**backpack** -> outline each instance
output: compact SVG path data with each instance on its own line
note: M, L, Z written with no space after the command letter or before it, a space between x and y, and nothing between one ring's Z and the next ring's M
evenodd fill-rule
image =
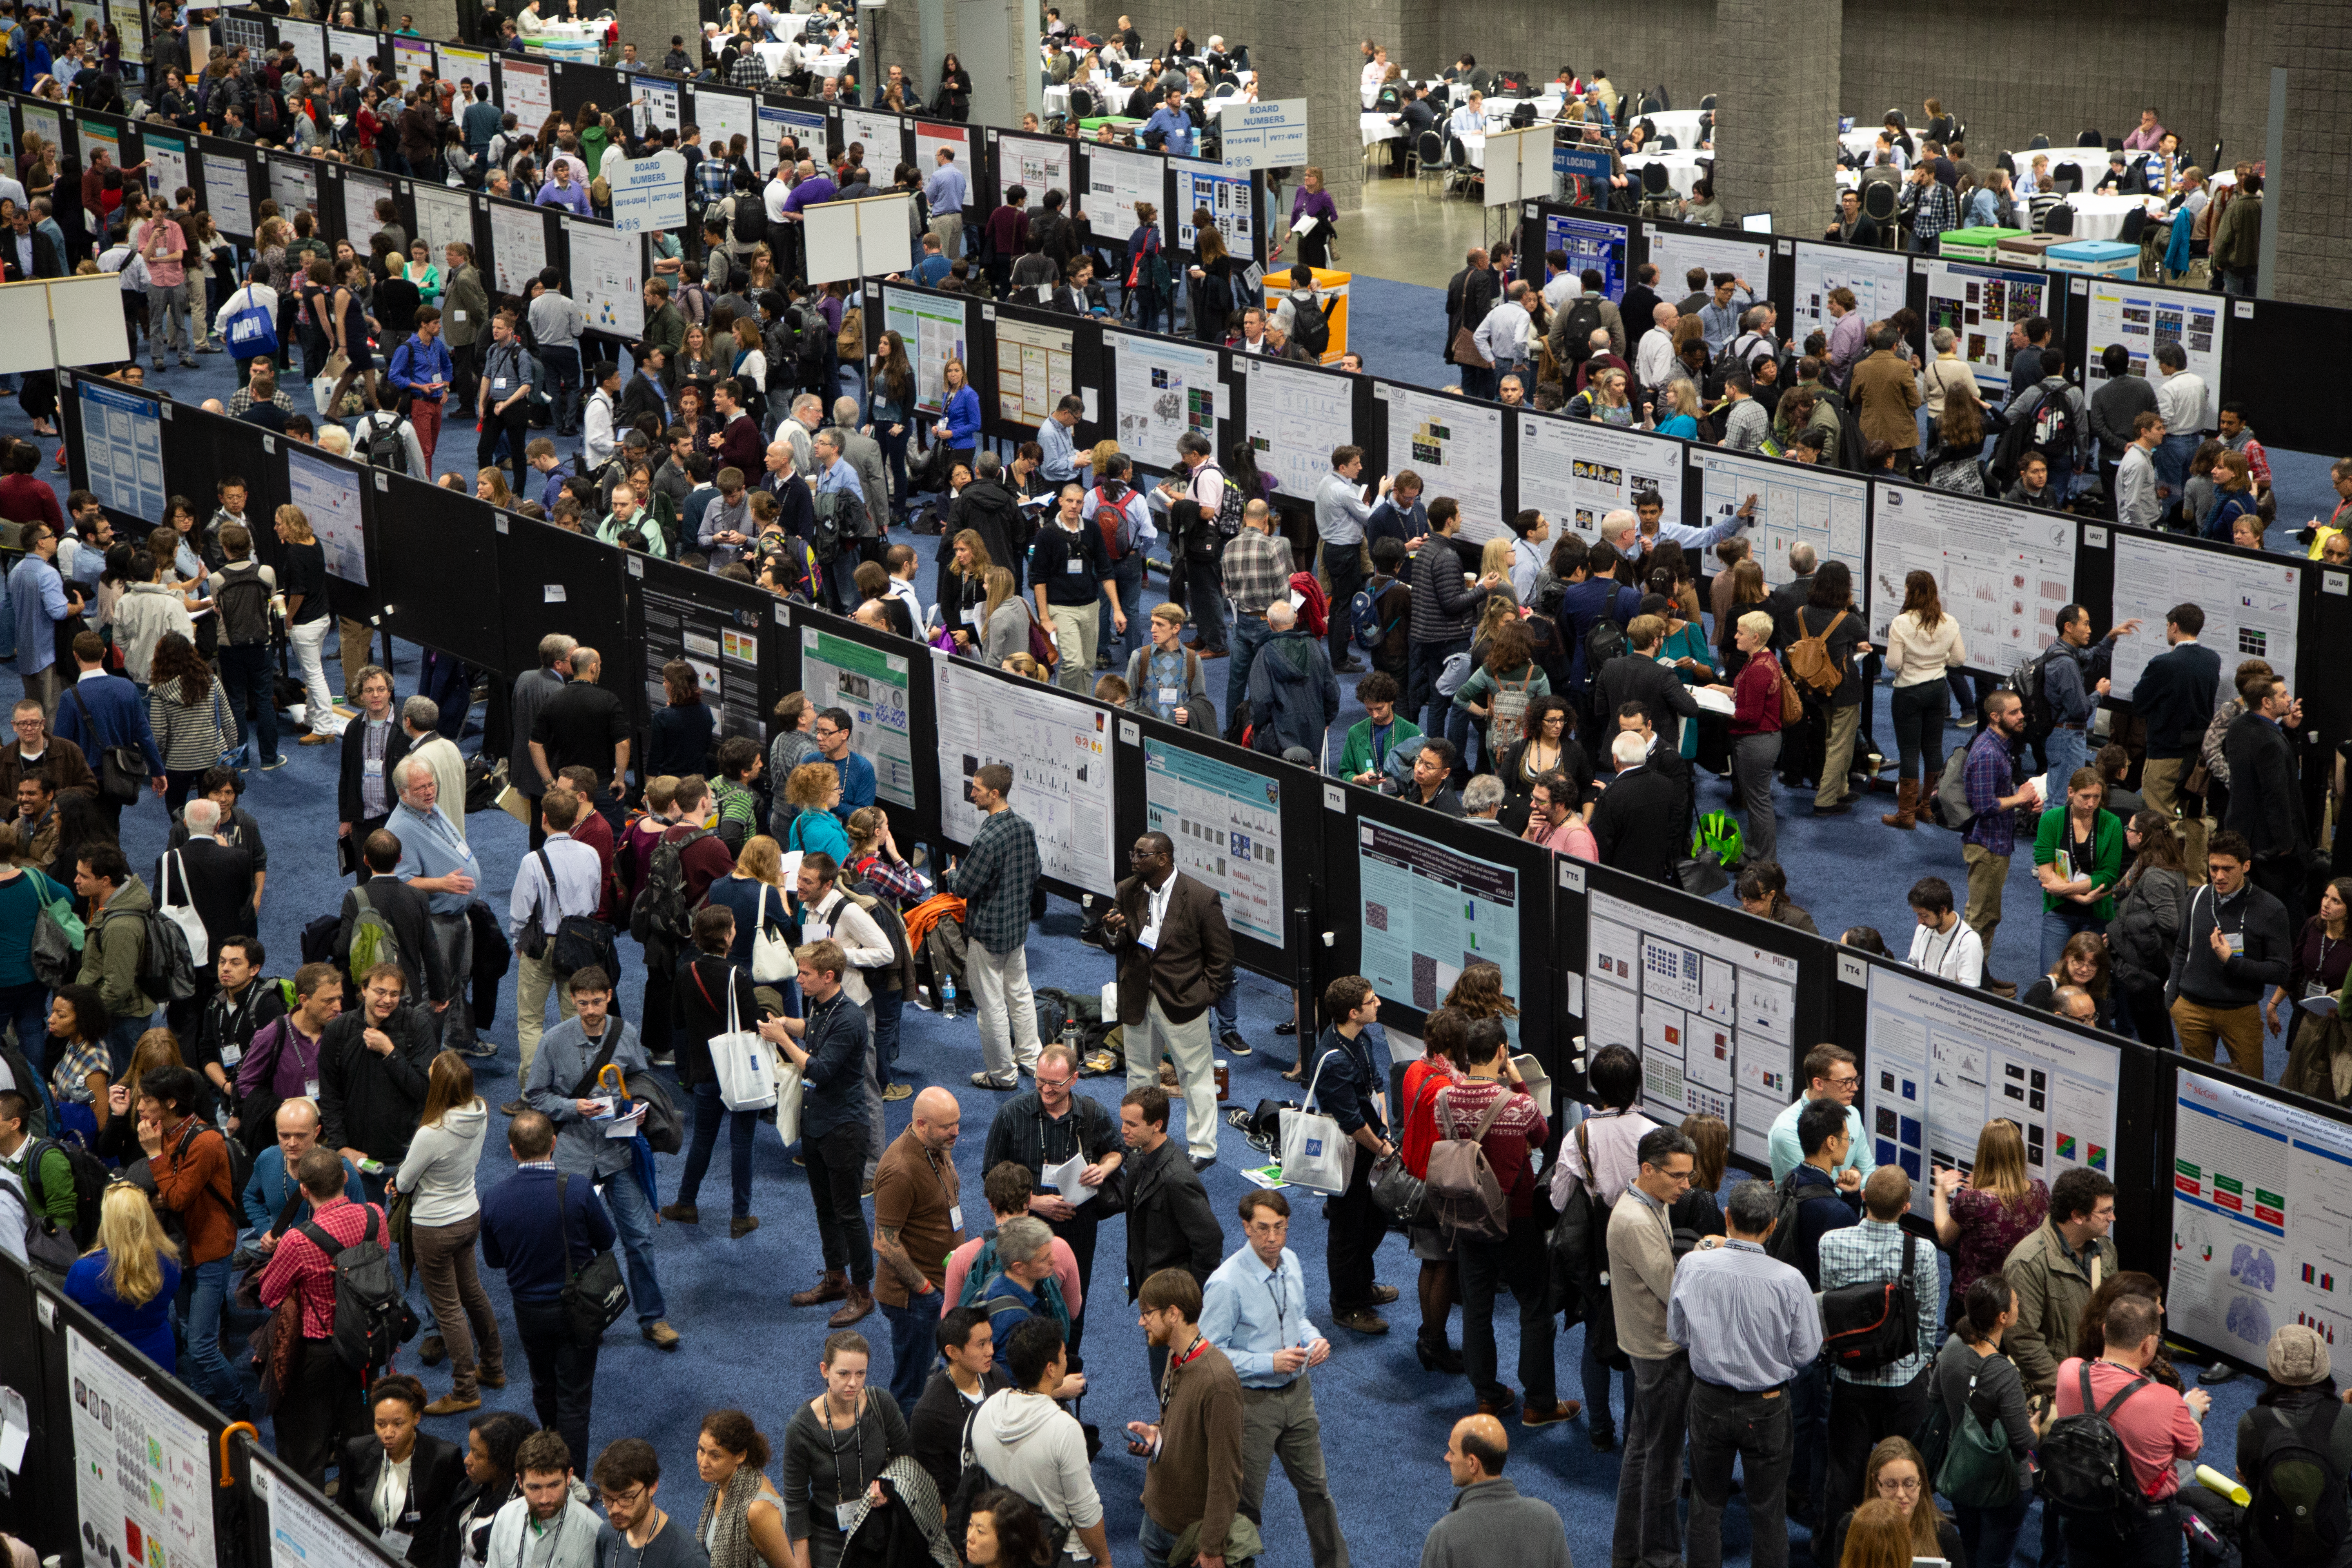
M730 232L730 239L738 245L755 246L768 238L768 224L763 197L757 192L746 193L739 192L734 198L734 207Z
M1122 561L1131 552L1134 537L1132 520L1121 505L1126 494L1125 486L1113 479L1092 491L1092 522L1104 542L1107 552L1113 562Z
M62 1275L96 1239L102 1199L112 1174L102 1161L91 1151L51 1138L33 1140L27 1150L22 1180L27 1220L26 1240L29 1262ZM39 1177L39 1166L51 1148L63 1152L68 1163L75 1198L74 1217L65 1232L58 1232L46 1213L46 1201Z
M237 1199L252 1173L252 1155L240 1141L233 1138L192 1116L183 1121L176 1143L183 1152L192 1139L207 1132L222 1140L226 1171L223 1190L214 1194L233 1217L241 1221ZM152 1162L149 1162L140 1184L146 1190L166 1236L184 1258L188 1256L189 1239L185 1218L179 1210L165 1206L154 1182Z
M536 910L523 935L528 956L546 958L560 979L587 967L602 967L609 974L620 973L612 931L604 922L591 915L560 915L553 933L541 935L539 952L530 952L530 926L538 926L541 918ZM551 898L556 883L551 863L544 848L536 851Z
M2137 1376L2102 1406L2094 1405L2089 1361L2077 1363L2084 1409L2079 1414L2057 1419L2042 1436L2038 1452L2042 1498L2063 1514L2085 1518L2114 1516L2142 1502L2127 1454L2110 1420L2124 1403L2150 1383L2147 1375Z
M2056 718L2046 689L2048 661L2054 657L2074 657L2065 651L2063 643L2055 643L2020 663L2012 670L2009 686L2021 700L2026 720L2024 737L2028 742L2035 742L2051 733L2056 726Z
M1380 653L1398 623L1395 619L1383 622L1380 613L1380 600L1399 579L1376 575L1351 596L1349 607L1350 622L1356 644L1369 653Z
M383 963L402 963L399 941L392 924L384 913L373 906L363 886L353 888L352 895L359 903L348 951L348 962L352 974L362 977Z
M2279 1435L2264 1447L2257 1472L2251 1479L2252 1500L2247 1509L2240 1543L2249 1568L2286 1568L2334 1563L2352 1532L2345 1481L2334 1470L2328 1457L2329 1438L2337 1405L2330 1399L2317 1404L2302 1427L2275 1407L2268 1413L2278 1424ZM2251 1418L2260 1422L2263 1412L2256 1411Z
M1598 672L1610 661L1626 652L1624 630L1609 608L1605 608L1587 630L1584 641L1584 668L1588 681L1596 679Z
M143 921L146 937L133 980L141 993L161 1003L184 1002L195 996L194 966L185 937L180 927L157 909L126 913L128 918ZM100 926L121 917L101 916Z
M1556 333L1560 342L1559 358L1569 366L1581 364L1591 357L1591 334L1602 327L1604 323L1596 300L1591 295L1580 295L1568 309Z
M1468 1137L1454 1135L1448 1108L1451 1088L1439 1092L1434 1107L1435 1131L1445 1135L1433 1142L1426 1166L1426 1211L1450 1237L1465 1236L1484 1240L1499 1240L1508 1233L1508 1203L1484 1150L1483 1139L1496 1120L1508 1096L1498 1091Z
M1215 472L1222 482L1222 492L1218 507L1212 521L1215 535L1220 540L1229 541L1237 536L1242 528L1245 499L1239 486L1212 465L1203 464L1203 470Z
M2033 449L2032 439L2042 408L2038 405L2023 416L2007 423L1996 439L1990 460L1991 472L2000 489L2005 489L2016 480L2025 454ZM2042 401L2047 402L2047 393Z
M688 908L683 855L693 844L710 836L707 829L695 828L680 840L658 842L652 853L646 880L632 910L630 923L632 938L642 943L656 932L681 942L690 935L691 914Z
M2072 471L2080 435L2074 410L2063 386L2047 390L2025 423L2030 426L2029 449L2044 457L2053 476Z
M1835 1366L1854 1372L1875 1370L1911 1355L1917 1351L1917 1300L1912 1274L1917 1244L1916 1236L1905 1233L1901 1272L1895 1280L1867 1282L1829 1289L1822 1292L1823 1357Z
M362 1238L348 1245L341 1244L313 1220L306 1220L295 1228L326 1254L334 1280L334 1318L331 1341L338 1358L348 1369L366 1375L388 1366L398 1345L415 1334L418 1321L403 1299L400 1279L385 1244L385 1226L381 1211L367 1205Z
M1835 1190L1799 1192L1795 1184L1796 1171L1780 1184L1775 1226L1766 1245L1768 1253L1780 1261L1797 1268L1800 1255L1799 1217L1802 1205L1809 1202L1832 1201L1842 1202Z
M1507 744L1523 733L1525 716L1532 696L1532 674L1529 679L1515 682L1497 682L1489 698L1488 733L1497 744Z
M267 645L271 639L270 588L262 579L260 566L249 561L223 566L215 575L214 600L224 644L233 647Z
M367 462L374 467L405 474L408 467L406 445L402 436L399 418L379 410L370 415L364 424L361 448Z
M1965 832L1972 826L1976 816L1968 809L1965 776L1969 746L1962 743L1952 748L1947 758L1931 798L1932 808L1928 818L1956 831Z
M1294 313L1292 341L1320 360L1328 349L1330 336L1328 316L1319 301L1312 298L1302 299L1294 296L1291 301Z
M821 564L829 565L839 557L846 532L842 524L840 507L841 497L846 492L833 492L814 497L816 522L809 542L815 558Z
M1801 693L1823 700L1836 693L1843 677L1825 641L1847 616L1841 609L1819 633L1804 631L1801 613L1799 617L1800 636L1785 654L1784 668Z

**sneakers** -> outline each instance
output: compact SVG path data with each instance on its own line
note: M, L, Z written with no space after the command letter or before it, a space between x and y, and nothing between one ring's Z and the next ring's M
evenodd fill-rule
M970 1074L970 1081L973 1087L990 1089L1001 1092L1010 1092L1017 1088L1019 1080L1017 1073L1004 1079L999 1079L984 1071Z
M257 765L259 771L275 771L284 768L288 763L288 759L281 754L276 757L263 761Z
M896 1102L911 1098L914 1092L910 1085L894 1082L885 1086L881 1092L881 1098L887 1102Z
M1219 1044L1231 1057L1251 1057L1254 1049L1236 1029L1227 1028L1221 1032Z
M1334 1322L1357 1333L1367 1335L1383 1335L1389 1331L1389 1324L1383 1317L1370 1307L1366 1306L1334 1312Z
M665 1321L656 1321L641 1328L641 1336L658 1349L667 1352L676 1352L681 1342L681 1337L675 1329Z

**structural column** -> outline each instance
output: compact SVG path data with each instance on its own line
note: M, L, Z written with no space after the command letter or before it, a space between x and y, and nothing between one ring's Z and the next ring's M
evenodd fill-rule
M2352 0L2272 0L2269 65L2287 68L2283 137L2265 183L2263 223L2274 230L2274 265L2258 280L2263 296L2306 303L2340 305L2346 247L2352 244L2352 195L2341 174L2340 118L2352 110L2352 64L2341 47L2352 23ZM2262 161L2268 152L2264 141L2225 150L2224 162ZM2267 82L2261 103L2267 119Z
M1841 68L1838 51L1822 44L1842 37L1842 0L1717 0L1714 80L1719 81L1715 137L1715 190L1728 215L1769 212L1778 233L1817 233L1834 207Z

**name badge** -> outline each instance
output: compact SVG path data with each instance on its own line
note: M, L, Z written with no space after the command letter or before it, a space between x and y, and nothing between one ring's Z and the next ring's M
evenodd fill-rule
M379 1542L385 1551L395 1557L404 1558L412 1538L410 1532L397 1529L385 1529L380 1532Z
M977 626L981 625L982 618L981 606L970 606L963 611L963 618L967 625Z
M2322 983L2315 981L2307 981L2302 996L2306 1000L2315 997L2330 994L2329 988ZM225 1061L227 1054L225 1047L223 1054Z
M304 1093L306 1097L316 1100L320 1091L320 1080L314 1077L304 1080Z
M2242 956L2245 950L2245 942L2243 934L2240 933L2225 933L2225 942L2232 957Z
M832 933L828 922L814 920L807 920L803 922L803 939L806 943L825 941Z
M243 1054L243 1047L233 1044L224 1044L220 1048L219 1054L221 1063L224 1068L234 1068L238 1064Z
M371 758L363 757L362 764L363 777L373 778L381 778L383 774L383 763L382 757Z
M1160 703L1164 706L1174 706L1181 703L1183 692L1180 687L1163 686L1159 689Z
M494 391L503 393L508 389L508 377L501 376L494 378L492 385Z
M857 1504L850 1502L836 1504L835 1510L837 1527L845 1533L853 1529L856 1522L856 1511Z
M950 1205L950 1216L951 1228L958 1231L961 1230L963 1225L960 1204Z
M1074 558L1066 562L1066 574L1072 575L1079 575L1085 569L1084 560Z

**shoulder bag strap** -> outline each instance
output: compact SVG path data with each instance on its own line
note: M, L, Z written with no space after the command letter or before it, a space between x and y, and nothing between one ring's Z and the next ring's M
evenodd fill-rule
M551 914L559 922L563 916L557 892L556 879L550 858L543 847L533 853L541 865L545 881L545 892L542 919Z
M566 1207L566 1194L569 1176L567 1173L557 1172L558 1220L559 1237L564 1252L565 1270L567 1279L575 1272L572 1267L569 1244Z

